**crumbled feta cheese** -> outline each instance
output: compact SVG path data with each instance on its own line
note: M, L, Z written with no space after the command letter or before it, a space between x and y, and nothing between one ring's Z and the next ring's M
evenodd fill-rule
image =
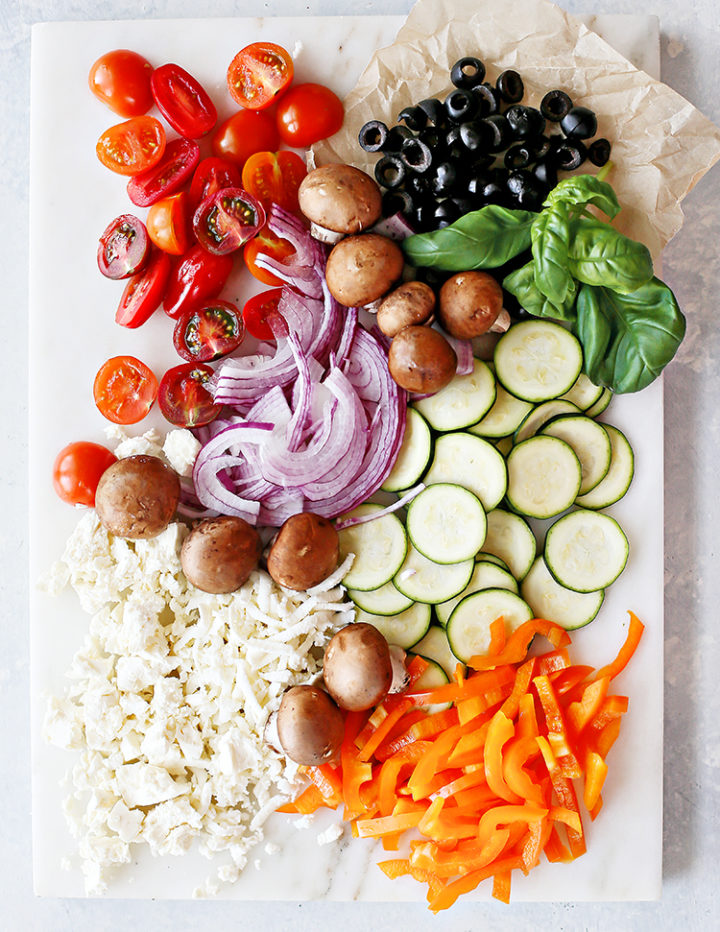
M169 464L181 477L191 477L195 460L201 448L201 444L188 429L179 429L168 432L163 445L163 452Z
M331 844L340 839L344 833L343 823L338 822L334 822L326 829L317 835L317 843L321 846Z

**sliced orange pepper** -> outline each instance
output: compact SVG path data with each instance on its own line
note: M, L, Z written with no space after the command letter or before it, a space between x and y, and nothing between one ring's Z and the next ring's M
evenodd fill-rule
M488 728L484 752L485 773L488 785L498 797L512 803L520 802L521 797L510 789L505 780L503 772L503 746L516 735L513 724L502 711L498 711L493 717Z
M627 636L615 659L608 665L599 669L595 674L595 680L607 676L612 679L618 675L625 668L637 649L644 630L644 625L632 611L629 611L630 622Z
M594 751L588 751L585 760L585 772L583 796L584 803L591 816L597 805L608 770L608 765L600 754Z
M569 634L560 626L544 619L535 618L521 624L509 637L502 652L495 656L484 655L471 657L467 665L476 670L486 670L504 664L513 664L522 662L526 657L529 644L538 633L549 639L556 649L567 646L570 642Z
M533 736L516 738L509 742L504 752L502 765L505 783L516 796L541 806L544 802L542 790L539 784L535 782L528 772L523 769L525 763L539 754L539 749Z

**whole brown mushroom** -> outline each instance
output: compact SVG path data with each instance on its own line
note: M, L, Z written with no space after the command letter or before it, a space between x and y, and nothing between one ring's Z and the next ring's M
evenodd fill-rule
M493 325L503 310L503 296L501 286L492 276L485 272L474 270L455 274L446 281L440 289L438 312L439 319L444 329L453 336L460 339L471 339L487 332Z
M404 257L401 249L394 241L378 234L367 233L347 237L334 246L328 258L326 268L326 282L331 293L340 304L349 307L360 307L372 305L384 296L401 277L404 266Z
M147 539L155 537L167 528L175 513L180 495L180 483L177 474L158 457L142 454L123 458L112 464L101 476L96 492L95 507L99 519L104 528L117 537L132 539Z
M188 581L202 591L216 594L233 592L245 583L253 570L257 568L262 550L262 544L257 530L242 518L233 516L219 516L201 521L186 538L181 549L181 566Z
M389 293L382 301L377 312L377 325L386 336L393 337L407 326L426 324L432 317L436 302L435 293L426 283L419 281L411 281L402 284Z
M407 391L425 394L434 393L445 387L454 377L457 366L457 356L447 339L438 331L426 326L410 326L399 332L393 339L389 349L388 360L389 371L395 382Z
M318 766L334 759L339 751L344 737L344 717L337 706L325 691L315 685L301 685L290 688L284 695L277 715L277 730L280 744L285 754L299 765Z
M304 590L320 583L336 569L339 557L338 533L331 521L313 513L306 512L292 516L282 526L269 552L267 562L268 572L276 583L292 590Z
M324 242L335 243L346 235L357 234L376 223L381 216L381 193L376 181L364 172L349 165L333 163L319 167L308 173L301 183L298 191L299 205L302 212L311 222L311 235Z
M371 708L383 700L391 687L393 676L393 669L388 643L380 631L372 625L360 622L347 625L335 634L326 648L323 664L323 674L327 689L339 707L349 711L359 711Z

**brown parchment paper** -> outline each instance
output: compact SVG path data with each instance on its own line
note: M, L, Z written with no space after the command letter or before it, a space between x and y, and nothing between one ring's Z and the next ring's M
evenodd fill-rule
M485 61L489 80L494 80L503 69L514 68L522 74L527 92L523 101L537 106L547 89L563 88L575 102L592 108L598 116L598 135L611 139L613 170L609 177L623 208L614 225L647 245L655 258L682 225L681 200L720 157L720 130L674 90L639 70L581 22L546 0L418 0L391 46L376 52L345 102L346 116L342 131L313 148L317 165L333 161L347 162L371 172L377 157L362 150L357 141L358 130L371 118L393 125L400 110L427 96L443 96L450 90L449 69L460 56L475 55Z

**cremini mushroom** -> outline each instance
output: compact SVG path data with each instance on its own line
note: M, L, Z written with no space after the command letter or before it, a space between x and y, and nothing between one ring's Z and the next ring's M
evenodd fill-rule
M331 163L312 170L305 176L298 191L299 205L302 212L311 222L311 235L325 243L336 243L345 236L358 233L373 225L381 216L381 192L375 180L361 170L348 165Z
M471 339L492 330L505 331L509 325L509 316L503 308L503 298L501 286L492 276L485 272L473 270L455 274L444 283L440 290L438 308L439 321L447 332L459 339Z
M349 307L364 307L376 310L377 304L400 278L404 267L404 258L401 248L392 240L379 234L367 233L347 237L334 246L328 258L326 268L326 282L331 293L340 304Z
M431 321L436 303L435 293L430 286L420 281L409 281L400 285L389 293L382 301L377 312L377 325L386 336L394 337L407 326L426 324Z

